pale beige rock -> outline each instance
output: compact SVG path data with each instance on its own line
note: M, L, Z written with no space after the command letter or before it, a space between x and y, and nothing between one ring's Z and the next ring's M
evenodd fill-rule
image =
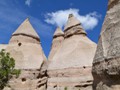
M61 36L64 36L64 32L62 31L60 27L58 27L54 33L53 38Z
M12 36L8 45L6 48L6 51L10 53L10 54L15 60L15 68L21 70L21 74L20 74L19 78L12 78L9 83L11 87L12 90L45 90L46 88L47 77L46 76L47 63L46 58L43 51L41 46L40 43L40 39L39 37L33 28L28 19L26 19L12 35Z
M8 44L0 44L0 52L2 49L6 49L7 45Z
M43 52L42 48L40 44L40 40L37 34L33 28L32 27L28 19L26 19L13 34L8 45L6 49L9 53L10 51L11 56L14 57L15 61L16 59L16 68L21 69L40 69L41 66L44 60L45 62L46 58Z
M58 27L55 32L53 36L53 38L51 50L48 58L49 62L52 61L53 58L56 53L60 48L64 39L64 32Z
M95 49L96 44L89 40L86 36L82 35L74 35L70 37L66 39L65 39L60 49L56 54L53 59L53 61L49 66L49 68L50 70L55 69L62 69L72 67L74 68L86 66L92 66L92 60L94 56L93 53L94 53L96 48Z
M93 63L93 67L92 71L94 78L94 87L93 85L94 90L120 90L120 72L120 41L120 0L109 0L108 7L107 16L106 14L105 20L103 24L102 30L101 32L99 41Z
M83 29L79 20L74 17L72 13L71 15L70 13L69 18L67 22L65 28L64 26L65 35L64 36L65 38L73 35L81 34L85 34L86 36L86 33Z
M18 35L22 34L34 37L34 38L38 38L39 40L39 38L38 34L37 34L32 26L29 21L29 18L27 18L18 28L12 35Z
M96 44L89 39L87 38L86 33L83 29L79 21L72 15L70 15L67 23L65 27L65 38L62 44L60 49L57 51L48 67L48 81L47 85L48 89L46 90L57 90L55 89L60 88L60 90L64 90L65 87L71 88L71 90L80 90L78 89L87 90L92 90L92 81L93 79L91 73L91 68L94 55L96 48Z

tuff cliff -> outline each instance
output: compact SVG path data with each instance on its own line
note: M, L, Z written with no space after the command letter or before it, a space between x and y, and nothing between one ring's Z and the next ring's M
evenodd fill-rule
M120 0L109 0L108 6L108 10L105 18L101 32L99 41L93 63L93 67L92 71L94 79L94 83L93 88L95 90L120 90L120 72Z

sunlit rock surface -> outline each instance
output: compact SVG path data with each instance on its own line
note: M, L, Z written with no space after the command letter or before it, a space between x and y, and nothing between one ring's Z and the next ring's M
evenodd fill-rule
M64 39L64 32L58 27L55 32L53 36L53 38L51 50L48 58L49 62L52 61L53 58L56 53L60 48Z
M64 36L65 38L60 48L56 53L48 66L48 70L47 71L48 77L47 90L65 90L66 87L67 89L68 90L92 90L92 85L93 77L92 79L91 69L92 63L96 48L96 44L90 40L87 36L86 32L83 29L80 22L71 14L70 14L66 25L64 31Z
M26 19L18 28L12 35L12 36L7 47L6 48L6 52L7 50L10 54L15 60L16 65L15 66L16 69L20 69L21 70L21 74L20 75L17 79L13 77L10 81L9 83L11 87L9 88L6 87L5 90L37 90L46 90L46 85L47 79L46 75L47 63L46 58L43 52L42 48L40 44L40 39L39 37L33 28L29 21L29 19Z

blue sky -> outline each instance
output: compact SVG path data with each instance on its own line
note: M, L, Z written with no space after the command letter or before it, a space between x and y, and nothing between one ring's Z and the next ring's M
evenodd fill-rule
M102 26L106 12L107 8L107 4L108 0L0 0L0 44L7 44L12 34L23 21L28 17L30 18L30 21L33 26L40 37L42 46L46 56L48 56L51 46L52 41L52 37L55 30L57 26L59 26L63 29L67 19L67 17L69 13L73 13L74 14L76 18L78 18L81 22L88 35L89 38L93 41L97 43L98 41L98 40Z

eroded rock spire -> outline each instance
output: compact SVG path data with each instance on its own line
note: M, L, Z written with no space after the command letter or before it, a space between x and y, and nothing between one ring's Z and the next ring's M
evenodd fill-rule
M79 34L83 34L86 35L86 33L83 29L81 24L79 20L75 17L74 16L73 14L70 14L68 18L68 20L64 28L65 36L66 37L67 37L77 34L75 35Z
M48 79L47 88L48 86L47 90L52 90L57 89L64 90L65 86L66 87L71 90L76 90L76 89L85 90L92 90L92 83L93 77L92 79L91 69L92 63L96 48L96 44L89 39L86 35L86 34L81 25L79 20L78 20L71 14L70 14L66 25L64 31L65 35L65 38L60 48L56 53L50 63L48 67L47 74L48 72ZM84 85L86 86L85 88ZM88 81L90 82L87 82Z
M59 26L55 31L53 37L53 39L50 53L48 59L50 61L52 61L53 58L56 53L60 48L64 39L64 33L60 28Z
M29 21L29 19L26 19L18 28L12 35L12 36L8 45L6 49L15 60L15 68L21 70L21 73L18 79L14 78L12 78L9 84L12 87L9 87L15 90L19 89L20 90L37 90L41 89L41 88L45 90L46 86L47 79L46 74L47 65L46 62L46 58L41 46L38 34L35 31Z
M35 30L32 26L29 20L29 18L27 18L17 29L12 35L15 36L13 35L17 35L21 34L31 36L31 37L39 39L39 37Z

